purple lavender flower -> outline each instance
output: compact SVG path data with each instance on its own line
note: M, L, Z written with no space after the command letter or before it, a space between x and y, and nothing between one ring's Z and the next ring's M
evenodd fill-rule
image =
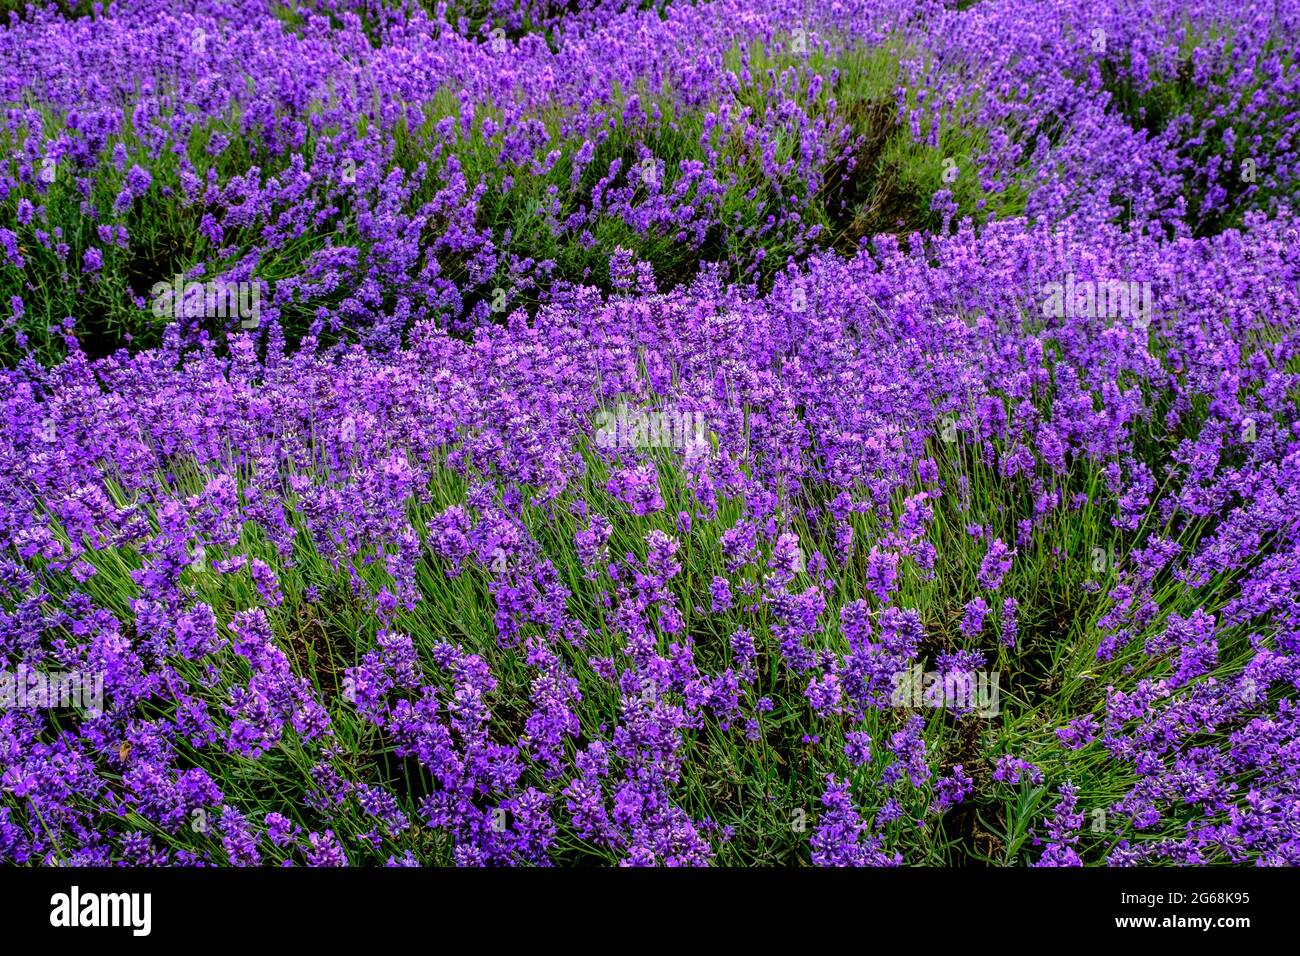
M996 590L1001 584L1003 577L1011 568L1013 556L1015 552L1007 547L1000 538L995 538L990 544L979 570L977 580L980 587L986 590Z
M985 618L990 608L982 597L977 596L967 603L964 608L964 614L960 627L961 633L968 638L974 638L979 636L983 630Z

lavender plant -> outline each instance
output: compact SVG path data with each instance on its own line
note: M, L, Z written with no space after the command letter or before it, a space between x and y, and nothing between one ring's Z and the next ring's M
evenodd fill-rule
M1300 689L1300 262L1293 204L1297 5L1264 14L1211 0L941 4L719 0L690 4L159 3L131 0L83 10L51 4L14 11L0 34L7 165L0 165L0 282L9 306L0 407L0 861L11 865L234 866L430 865L1293 865L1300 862L1296 689Z

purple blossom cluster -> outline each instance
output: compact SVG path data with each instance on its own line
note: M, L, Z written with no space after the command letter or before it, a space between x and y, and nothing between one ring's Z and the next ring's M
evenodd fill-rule
M0 173L0 201L16 209L13 225L0 227L4 269L16 275L36 264L112 317L159 309L156 287L180 268L190 280L248 284L259 289L258 336L361 339L370 349L396 349L420 320L469 328L591 280L634 293L681 276L659 276L620 247L592 256L616 229L653 249L679 249L672 263L712 258L745 282L824 247L851 241L850 184L875 159L854 112L879 108L954 172L928 202L947 230L964 210L982 219L1019 197L1030 222L1091 226L1125 217L1135 226L1187 236L1239 209L1275 208L1298 173L1297 118L1286 106L1299 80L1279 41L1300 29L1294 4L1251 15L1219 0L981 3L968 10L887 0L814 0L797 13L773 0L722 0L642 10L618 0L571 9L494 4L500 27L475 29L453 9L297 4L290 24L279 5L257 0L192 5L120 0L98 17L63 18L54 7L35 10L0 33L0 100L14 104L5 123L14 161ZM894 58L896 102L840 99L838 59L882 52ZM1132 102L1191 79L1204 109L1148 118ZM181 259L153 261L155 211L175 204L186 223ZM32 338L31 291L18 282L10 306L10 335L21 352ZM229 332L230 322L181 311L187 345ZM1187 19L1205 40L1185 59L1179 42ZM547 250L583 249L576 273ZM954 130L981 130L953 156Z
M20 196L19 228L0 231L6 269L22 270L34 254L80 274L111 309L157 309L153 283L172 281L170 272L101 288L105 257L129 265L147 239L143 220L157 204L175 204L188 221L186 278L257 284L260 291L259 336L343 337L355 329L370 349L396 348L414 322L474 326L552 293L557 261L531 251L557 243L592 251L600 235L618 227L648 243L705 255L725 229L737 273L754 277L765 256L743 250L771 245L798 256L826 244L825 224L808 207L814 196L839 187L855 168L855 138L828 88L827 75L800 61L776 70L767 60L790 48L790 13L772 0L738 0L644 11L617 1L554 22L548 33L474 33L467 18L414 5L376 13L380 44L372 45L360 16L299 4L295 29L262 0L195 6L120 0L102 17L65 19L49 9L0 33L0 101L40 105L11 111L7 124L16 162L0 175L0 200ZM840 46L876 36L889 13L878 0L819 4L815 19L853 24ZM187 343L224 333L228 324L183 312ZM654 274L622 260L609 268L613 287L626 287L625 267L653 290ZM688 141L699 158L681 159L659 144ZM500 226L502 208L528 211L527 221ZM64 189L75 189L75 219L64 216ZM79 221L94 233L86 240L70 235ZM56 137L47 133L49 115L62 120Z

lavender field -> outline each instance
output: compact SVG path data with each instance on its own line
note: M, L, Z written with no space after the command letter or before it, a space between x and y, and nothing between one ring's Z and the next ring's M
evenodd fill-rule
M1300 864L1300 208L1300 3L1295 0L433 0L0 0L0 866L1288 866Z

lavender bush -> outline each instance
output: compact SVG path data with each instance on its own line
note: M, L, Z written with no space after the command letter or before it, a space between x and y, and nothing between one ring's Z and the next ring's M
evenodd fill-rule
M905 3L900 0L416 4L134 1L16 8L0 34L7 165L0 165L0 282L10 311L0 345L0 862L43 865L1292 865L1300 862L1300 407L1297 3L1259 11L1212 0Z

